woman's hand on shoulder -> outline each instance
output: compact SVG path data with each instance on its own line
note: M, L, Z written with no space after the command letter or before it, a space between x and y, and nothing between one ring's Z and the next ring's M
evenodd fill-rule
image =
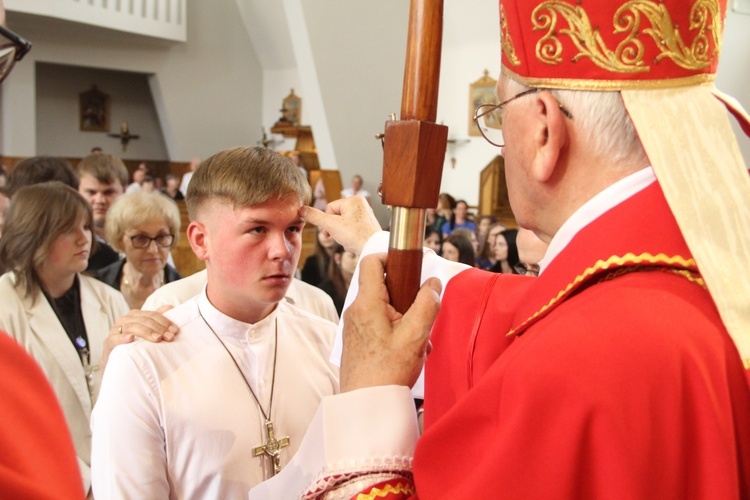
M155 311L148 311L136 309L131 310L128 314L117 319L105 341L100 366L103 372L110 353L116 346L133 342L137 337L153 342L172 341L180 329L162 314L173 307L169 305L165 305Z

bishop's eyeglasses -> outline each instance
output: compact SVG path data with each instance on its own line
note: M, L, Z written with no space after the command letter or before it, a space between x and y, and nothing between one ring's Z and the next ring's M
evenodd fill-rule
M501 127L502 123L502 112L505 106L511 102L521 97L544 90L537 88L530 88L498 104L481 104L476 108L473 119L483 138L493 145L501 148L505 146ZM557 105L564 115L569 119L573 118L573 114L558 102Z
M8 76L16 62L21 60L31 49L31 43L19 35L3 26L0 26L0 83Z

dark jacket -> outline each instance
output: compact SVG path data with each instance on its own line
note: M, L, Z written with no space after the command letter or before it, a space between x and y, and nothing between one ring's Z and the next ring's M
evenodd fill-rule
M117 263L120 259L119 253L116 251L103 240L97 236L96 238L97 242L96 249L90 257L87 269L86 268L87 274L93 275L101 269L112 264Z
M126 260L124 258L116 262L100 269L93 275L101 281L108 284L119 291L122 274L122 270ZM165 265L164 272L164 283L168 283L177 280L182 279L182 276L175 268L168 264Z

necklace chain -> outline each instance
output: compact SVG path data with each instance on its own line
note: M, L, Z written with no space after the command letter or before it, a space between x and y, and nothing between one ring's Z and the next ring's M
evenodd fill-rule
M277 438L275 437L273 424L270 418L272 411L273 397L275 385L276 367L278 344L278 317L275 318L274 348L273 369L270 397L268 409L268 415L264 410L258 397L240 368L239 364L226 345L207 321L198 306L198 311L200 316L208 328L214 335L230 357L254 399L259 409L265 420L267 438L265 443L253 448L253 455L256 456L266 455L271 459L273 468L273 475L278 474L281 468L280 461L280 453L282 448L289 446L290 441L288 436Z
M275 319L274 349L273 367L271 389L268 410L268 415L264 410L262 405L257 395L243 373L236 359L231 353L226 345L204 317L198 305L198 311L201 318L209 329L217 339L232 360L235 366L249 390L266 422L270 422L270 417L272 409L274 389L275 385L276 367L278 343L278 318Z

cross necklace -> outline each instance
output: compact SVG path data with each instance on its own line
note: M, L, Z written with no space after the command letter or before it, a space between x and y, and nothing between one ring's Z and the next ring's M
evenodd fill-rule
M275 383L278 340L278 318L275 319L275 329L273 371L269 404L268 413L265 412L257 396L241 370L238 363L225 344L207 321L198 307L198 311L200 316L208 328L214 335L230 357L254 399L265 421L267 437L266 442L259 446L253 448L253 455L256 456L266 455L271 458L273 465L273 475L279 473L280 469L280 449L289 446L290 441L288 435L279 439L275 438L273 424L270 418L272 407Z

